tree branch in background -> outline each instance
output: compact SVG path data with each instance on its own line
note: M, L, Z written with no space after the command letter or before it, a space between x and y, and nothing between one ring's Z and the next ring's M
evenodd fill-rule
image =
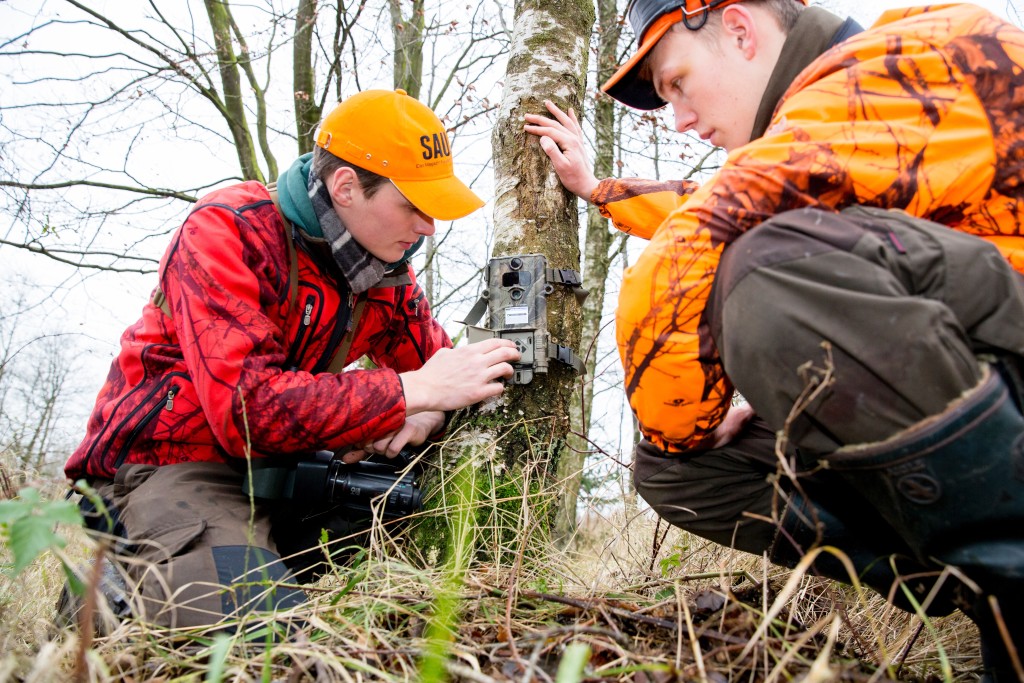
M300 0L296 12L293 46L293 91L298 150L300 156L313 150L313 136L322 114L322 100L315 99L316 88L312 49L317 10L317 0Z

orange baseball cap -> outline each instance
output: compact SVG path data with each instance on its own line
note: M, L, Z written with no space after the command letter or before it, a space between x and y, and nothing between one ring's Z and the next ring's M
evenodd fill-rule
M627 15L635 36L639 37L639 49L602 85L601 90L625 105L642 110L655 110L666 104L656 93L653 83L648 80L639 78L640 67L648 53L674 24L682 22L691 30L699 30L706 21L708 12L721 9L741 0L631 0L627 6ZM806 5L808 0L796 0Z
M463 217L483 206L485 202L455 176L450 144L443 124L431 109L400 89L363 91L341 102L324 119L315 133L315 143L341 159L382 176L389 178L406 199L426 215L439 220L452 220Z

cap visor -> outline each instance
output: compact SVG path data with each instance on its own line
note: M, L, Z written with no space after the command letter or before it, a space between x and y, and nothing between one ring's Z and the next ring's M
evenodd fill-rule
M648 29L638 50L602 85L601 90L618 101L630 107L642 110L653 110L663 107L666 103L657 94L652 82L638 78L643 60L669 29L682 18L682 10L677 10L663 15Z
M416 181L391 179L393 183L405 197L418 209L427 215L438 220L453 220L461 218L484 206L485 202L460 180L453 176L443 179Z

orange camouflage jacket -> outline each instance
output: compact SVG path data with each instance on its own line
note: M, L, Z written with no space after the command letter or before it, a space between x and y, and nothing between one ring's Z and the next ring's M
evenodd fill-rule
M651 240L635 264L626 272L617 308L617 339L628 398L648 440L669 453L702 448L727 411L733 391L702 316L721 254L739 235L777 213L804 207L837 210L856 204L899 209L992 241L1019 272L1024 268L1024 32L974 5L951 5L889 11L871 28L831 48L803 70L781 98L766 134L731 153L718 173L703 185L627 180L603 180L591 198L619 229Z

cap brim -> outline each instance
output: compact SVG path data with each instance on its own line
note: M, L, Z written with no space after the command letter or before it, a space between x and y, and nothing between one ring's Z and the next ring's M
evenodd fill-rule
M484 206L485 202L460 180L455 175L448 178L416 181L392 179L394 184L404 196L418 209L432 218L439 220L453 220L461 218Z
M667 104L658 96L652 82L638 77L642 62L650 51L673 25L682 20L682 9L664 14L658 18L646 32L638 50L602 85L601 90L618 101L633 108L648 111L658 109Z

